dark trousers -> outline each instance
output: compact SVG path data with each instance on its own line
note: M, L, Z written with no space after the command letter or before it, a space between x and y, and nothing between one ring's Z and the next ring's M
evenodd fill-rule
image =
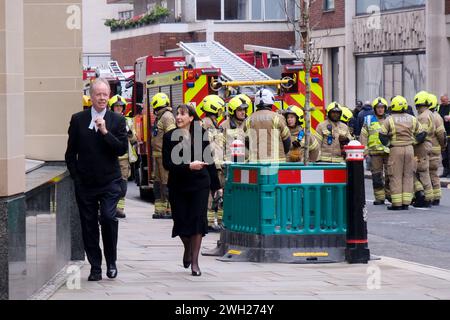
M123 192L123 186L122 179L120 178L102 187L88 187L81 185L75 187L76 198L80 214L81 223L84 246L88 260L91 265L91 272L101 272L102 254L99 244L99 223L100 221L103 244L104 253L107 264L111 264L116 262L117 256L118 222L116 215L116 206Z
M448 136L447 139L447 147L443 150L442 151L442 164L444 168L445 169L450 171L450 149L449 142L450 144L450 139Z

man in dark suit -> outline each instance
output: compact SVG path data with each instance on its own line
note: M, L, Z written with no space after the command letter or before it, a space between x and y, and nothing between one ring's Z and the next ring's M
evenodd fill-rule
M128 151L128 145L125 118L108 110L107 105L110 94L110 88L106 79L98 78L91 84L90 93L93 107L73 115L70 122L68 143L65 158L70 174L74 181L76 198L79 208L84 246L91 269L88 281L97 281L102 279L102 254L99 244L99 210L104 253L107 266L107 276L114 279L117 275L116 258L117 249L118 223L116 216L116 207L124 188L118 158Z

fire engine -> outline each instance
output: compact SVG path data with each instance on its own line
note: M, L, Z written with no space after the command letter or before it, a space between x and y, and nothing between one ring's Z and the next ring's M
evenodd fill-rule
M134 121L138 139L138 150L139 160L134 174L142 198L152 198L153 165L150 134L154 119L153 110L149 103L153 95L159 92L164 92L169 96L172 107L184 103L194 105L200 117L204 116L201 109L203 97L212 94L218 94L227 101L236 94L245 93L252 99L257 90L263 87L272 88L276 95L274 110L285 109L290 105L296 105L303 108L305 104L305 74L303 66L299 64L283 66L280 79L273 79L268 76L216 42L183 43L178 44L184 51L185 57L153 57L149 56L140 58L135 62L135 78L133 90L133 105ZM314 128L325 119L323 92L322 65L314 65L311 71L311 101L313 108L311 115L312 127ZM248 109L248 115L255 111Z

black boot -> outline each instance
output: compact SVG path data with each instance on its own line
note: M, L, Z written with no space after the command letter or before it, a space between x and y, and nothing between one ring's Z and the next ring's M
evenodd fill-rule
M415 197L412 204L415 207L421 208L424 207L425 203L425 196L424 191L418 191L415 193Z
M398 211L403 210L403 206L397 206L391 205L390 207L389 205L387 209L391 211Z
M375 200L373 203L373 205L377 205L376 206L380 205L384 205L385 204L385 200Z
M402 208L402 210L409 210L409 205L403 205Z
M440 204L440 200L438 199L434 200L433 199L432 205L435 206L439 206Z

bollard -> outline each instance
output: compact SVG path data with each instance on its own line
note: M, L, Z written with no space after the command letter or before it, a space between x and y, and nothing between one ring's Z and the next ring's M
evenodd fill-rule
M348 174L347 185L347 204L348 208L347 217L347 235L345 255L347 262L351 264L358 263L367 263L370 259L370 252L368 248L367 231L367 214L365 196L364 173L364 149L366 148L357 141L351 141L349 145L344 147L347 156L346 157Z
M241 163L245 162L245 145L241 140L235 139L231 144L231 161L235 163Z

